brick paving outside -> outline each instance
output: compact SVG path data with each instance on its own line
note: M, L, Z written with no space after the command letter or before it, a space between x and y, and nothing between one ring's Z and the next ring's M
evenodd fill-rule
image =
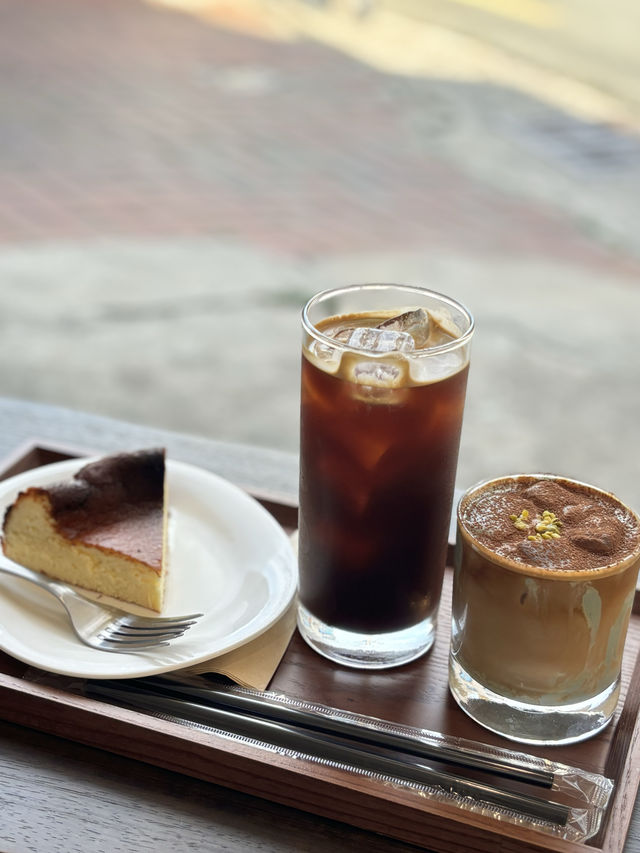
M630 130L583 121L503 84L388 74L313 39L277 42L142 0L43 0L33 3L0 2L0 392L190 432L297 449L298 311L310 293L334 283L365 279L418 281L470 303L478 322L460 463L460 484L512 470L555 470L605 485L640 506L637 475L621 458L633 458L640 406L635 342L640 301L640 256L636 233L640 210L640 140ZM245 8L239 0L225 6L228 20Z
M624 266L624 259L613 255L557 210L482 182L428 148L429 134L439 135L438 115L449 112L461 84L398 78L381 73L327 47L310 42L280 43L221 29L186 14L132 0L55 0L21 4L0 2L0 113L3 117L0 144L0 242L87 239L109 235L145 236L210 235L229 237L298 255L388 247L450 247L472 252L555 257L580 263Z

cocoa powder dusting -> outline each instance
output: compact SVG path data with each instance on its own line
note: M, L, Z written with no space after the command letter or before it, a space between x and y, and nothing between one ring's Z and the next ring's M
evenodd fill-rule
M474 495L461 506L461 516L464 527L479 543L503 557L534 567L574 571L591 570L618 563L637 548L640 542L640 528L636 516L613 497L586 486L561 479L544 479L532 475L504 479Z

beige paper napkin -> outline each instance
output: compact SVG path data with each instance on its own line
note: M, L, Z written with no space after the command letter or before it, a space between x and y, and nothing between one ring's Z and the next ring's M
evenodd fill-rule
M285 652L296 626L297 599L294 600L287 610L273 626L253 640L236 649L202 663L180 670L179 674L190 674L201 675L207 673L213 673L226 676L241 686L262 690L266 689Z

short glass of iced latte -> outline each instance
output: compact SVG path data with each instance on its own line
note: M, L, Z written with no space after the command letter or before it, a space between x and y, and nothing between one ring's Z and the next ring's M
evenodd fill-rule
M612 494L574 480L550 475L513 475L482 483L469 490L460 501L452 605L452 637L450 657L450 689L457 702L475 721L508 738L526 743L557 744L579 741L598 733L611 720L618 700L622 657L640 564L640 519Z

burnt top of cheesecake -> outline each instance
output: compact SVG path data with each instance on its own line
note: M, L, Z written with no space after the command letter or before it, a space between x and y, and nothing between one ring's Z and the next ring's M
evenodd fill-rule
M157 448L128 453L121 453L105 457L82 467L71 480L50 485L46 489L49 495L53 512L57 518L80 512L79 523L86 523L90 515L102 512L120 511L123 506L134 506L150 502L162 502L164 491L165 457L164 450Z
M165 449L155 448L135 452L115 454L85 465L69 480L42 487L32 487L22 494L46 497L50 505L52 519L59 533L67 539L94 545L131 556L158 570L162 566L164 499ZM10 506L5 517L5 525L11 510Z

